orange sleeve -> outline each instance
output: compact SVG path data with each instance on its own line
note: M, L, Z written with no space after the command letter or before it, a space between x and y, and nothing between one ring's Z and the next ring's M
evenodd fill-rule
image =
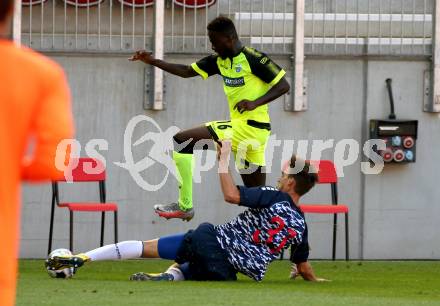
M36 109L32 126L32 134L35 142L33 152L31 156L26 156L23 163L22 176L22 180L55 180L63 177L63 172L58 170L55 166L55 161L57 146L61 140L68 138L73 138L74 131L69 88L63 71L58 65L54 65L53 73L41 75L46 84L41 98Z

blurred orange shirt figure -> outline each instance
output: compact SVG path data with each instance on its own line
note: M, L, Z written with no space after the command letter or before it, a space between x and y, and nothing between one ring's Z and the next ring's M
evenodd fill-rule
M25 48L16 47L14 43L5 39L5 24L12 13L12 6L7 7L8 0L1 0L0 9L0 306L14 306L15 296L20 218L20 181L46 181L63 177L63 173L55 168L56 147L62 139L73 137L73 123L70 105L70 95L65 77L61 67L44 56ZM6 17L1 15L6 5L8 12Z

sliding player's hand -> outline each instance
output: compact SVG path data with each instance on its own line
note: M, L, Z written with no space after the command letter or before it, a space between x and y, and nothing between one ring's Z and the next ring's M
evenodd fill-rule
M250 111L254 110L257 106L254 101L245 100L241 100L241 101L237 103L234 107L234 109L236 109L241 113L245 112L246 111Z
M139 60L147 64L151 64L151 63L154 59L151 52L143 51L145 50L139 50L141 51L136 51L134 55L130 58L129 57L129 61L137 61Z
M221 146L217 144L217 156L219 164L219 173L228 173L229 171L229 161L230 155L232 148L232 144L231 140L225 140L221 141Z
M220 145L216 143L217 158L217 161L219 161L221 156L221 147Z
M218 145L217 143L217 158L220 162L220 160L225 160L229 158L230 153L232 149L232 144L231 140L223 140L222 142L221 140L221 145Z
M331 280L322 278L316 278L316 280L314 281L319 282L331 282Z

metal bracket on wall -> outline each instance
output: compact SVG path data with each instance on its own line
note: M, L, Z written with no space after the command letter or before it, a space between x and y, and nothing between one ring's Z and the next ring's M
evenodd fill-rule
M155 102L154 95L154 88L155 90L154 82L155 78L154 77L154 66L147 65L144 69L144 83L143 106L144 110L158 110L154 106ZM162 107L160 110L166 110L166 102L164 98L166 91L166 85L165 78L163 75L162 84L162 88L161 92L163 93L162 98Z
M291 81L294 76L293 75L294 72L290 72L289 76L287 75L289 72L287 72L285 77L286 79L291 85L289 92L285 95L284 96L284 110L287 111L304 111L308 109L307 89L308 87L308 72L304 70L303 79L303 83L302 100L301 98L302 103L300 107L301 108L295 108L294 110L294 95L292 94L294 91L294 86Z
M424 76L424 111L437 113L440 112L440 5L437 0L434 3L433 25L432 62L432 71L425 71Z
M425 70L424 72L423 93L423 110L426 112L440 112L440 95L436 95L436 96L435 100L433 97L434 87L435 86L433 80L433 71L431 70Z
M426 70L424 71L423 86L423 110L427 112L429 112L430 106L432 99L432 92L431 90L432 86L431 80L432 70Z
M430 88L431 88L430 84L431 80L431 75L432 71L430 70L426 70L424 71L423 84L423 109L424 111L428 111L429 107L429 102L431 95Z

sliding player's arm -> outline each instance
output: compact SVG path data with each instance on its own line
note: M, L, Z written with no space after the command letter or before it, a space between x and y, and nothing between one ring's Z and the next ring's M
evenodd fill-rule
M295 247L297 248L292 248L291 260L296 266L297 274L301 275L304 280L317 282L324 281L328 281L325 279L316 277L313 269L311 265L308 261L310 248L308 241L308 227L305 223L305 231L304 229L302 240L300 244Z
M224 198L225 201L231 204L240 204L240 193L229 171L229 159L231 151L231 141L222 141L222 145L217 147L217 151L218 155L217 155L219 163L219 175L221 187Z
M304 280L308 281L319 282L324 282L329 281L329 280L322 278L320 278L316 277L316 276L311 265L308 261L304 261L306 262L297 263L296 266L297 264L298 273L302 276Z
M199 74L189 65L178 64L170 63L153 57L151 52L143 51L138 51L128 60L133 61L141 61L145 63L159 68L165 71L180 77L185 78L193 77Z
M224 198L225 201L231 204L234 204L251 208L262 208L271 206L273 203L285 200L285 195L273 187L265 186L253 187L237 186L234 181L229 171L229 158L231 150L231 141L222 141L222 145L217 147L217 157L219 161L219 175L221 187Z

